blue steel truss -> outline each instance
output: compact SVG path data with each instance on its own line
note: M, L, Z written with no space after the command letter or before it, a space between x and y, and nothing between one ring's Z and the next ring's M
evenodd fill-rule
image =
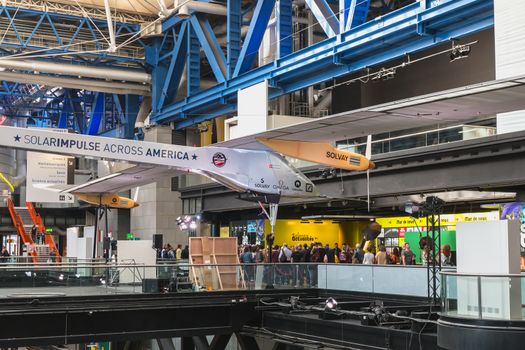
M37 10L0 6L0 27L7 28L0 41L0 56L25 55L33 59L48 60L70 64L105 66L123 65L130 69L144 66L144 42L139 39L133 44L124 46L115 53L96 52L108 46L104 37L109 38L107 24L105 20ZM74 129L81 133L96 134L129 138L133 137L135 120L141 99L137 96L122 96L69 89L53 89L37 84L22 84L3 81L0 85L0 114L13 118L28 118L38 126L66 128ZM115 22L114 26L118 45L135 35L141 28L138 24ZM80 51L84 53L77 55L69 55Z
M306 2L327 34L327 39L292 53L290 42L292 20L290 2L286 0L258 0L243 44L240 48L239 11L240 5L238 0L227 0L228 26L226 55L218 48L215 36L205 16L193 17L187 19L171 16L163 22L164 39L150 46L147 61L153 72L153 99L153 110L151 121L158 123L175 122L179 129L236 111L236 91L268 79L270 85L269 98L275 98L338 77L380 64L398 57L430 48L454 38L459 38L493 26L493 0L468 0L418 1L395 11L366 22L370 0L339 0L340 10L334 13L325 0L307 0ZM164 82L172 80L172 75L165 75L166 69L160 62L168 56L173 62L180 53L173 47L174 38L184 25L193 29L217 82L216 86L203 90L192 88L173 100L177 93L170 90L173 86L180 86L176 80L168 86ZM277 35L279 39L278 54L274 62L257 68L252 67L271 14L277 8ZM193 87L197 86L193 70L188 69L187 73ZM186 61L186 50L184 48L181 63ZM197 43L192 39L192 48Z

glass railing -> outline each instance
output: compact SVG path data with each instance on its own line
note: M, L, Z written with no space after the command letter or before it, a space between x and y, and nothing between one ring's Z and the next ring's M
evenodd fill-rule
M495 275L482 275L460 274L449 272L442 272L442 290L441 294L442 310L442 315L452 317L482 320L525 320L525 310L523 306L525 303L525 275L519 274Z
M151 265L112 263L104 263L0 264L0 298L43 296L74 296L116 294L185 292L205 292L237 290L291 289L314 288L358 292L405 295L427 297L427 269L423 267L384 265L289 263L267 264L222 264L200 265L169 261Z
M467 140L496 135L496 128L484 126L466 125L460 125L420 132L377 140L372 142L372 154L374 155L410 149L430 146L447 143ZM338 148L365 155L366 143L359 143L357 144L338 144Z

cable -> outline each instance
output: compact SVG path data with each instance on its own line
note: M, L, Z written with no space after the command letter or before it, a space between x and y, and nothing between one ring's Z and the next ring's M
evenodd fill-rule
M389 70L393 70L394 71L400 68L404 68L415 63L435 57L443 54L448 53L456 49L456 46L451 47L451 48L444 50L413 60L410 59L410 56L407 52L407 60L397 65L393 66L389 68L382 68L376 72L370 73L370 69L371 68L367 67L367 74L363 75L359 77L344 81L322 89L318 90L318 92L321 92L334 89L336 87L343 85L348 85L356 81L360 81L363 83L367 83L371 77L380 76L382 72ZM462 45L463 46L467 46L476 44L480 41L476 40Z

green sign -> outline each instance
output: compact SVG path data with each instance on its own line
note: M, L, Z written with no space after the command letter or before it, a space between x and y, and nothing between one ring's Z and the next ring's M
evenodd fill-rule
M129 240L134 240L134 235L131 233L127 233L126 239Z
M51 228L46 228L46 233L53 233L53 229Z

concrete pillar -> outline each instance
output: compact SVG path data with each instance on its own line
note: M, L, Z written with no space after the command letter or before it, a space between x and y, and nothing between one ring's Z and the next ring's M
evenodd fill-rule
M525 21L523 21L523 15L525 12L525 2L521 0L494 0L494 23L496 79L502 79L521 75L525 75ZM497 130L498 134L521 130L525 130L525 111L516 111L497 115Z
M182 214L182 203L179 192L171 191L171 177L166 177L161 181L146 185L140 187L137 199L141 206L131 209L131 232L137 237L144 239L152 239L153 234L163 234L163 243L170 243L171 245L182 244L186 244L188 240L187 235L179 230L174 219ZM173 130L167 126L157 126L153 128L145 130L144 141L164 143L173 143ZM134 195L135 190L131 191Z

